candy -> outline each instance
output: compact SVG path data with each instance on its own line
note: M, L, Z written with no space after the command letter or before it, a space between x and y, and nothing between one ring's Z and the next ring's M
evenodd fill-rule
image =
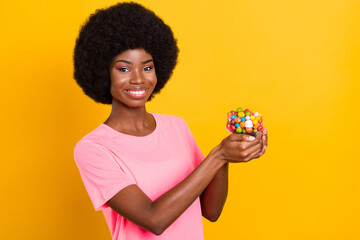
M245 128L252 128L253 126L253 122L251 120L247 120L245 123Z
M259 112L253 111L239 107L236 111L231 111L227 113L227 121L226 128L229 132L234 133L250 134L251 135L256 136L256 134L264 128L264 123L262 117L262 116Z
M251 133L252 131L252 127L247 127L245 128L247 133Z

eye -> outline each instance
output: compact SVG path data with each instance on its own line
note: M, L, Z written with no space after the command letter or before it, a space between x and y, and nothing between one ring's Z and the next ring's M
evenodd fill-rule
M143 70L145 71L149 71L153 68L149 66L146 66L146 68L145 66Z
M117 69L121 72L130 72L130 70L129 69L125 67L122 67Z

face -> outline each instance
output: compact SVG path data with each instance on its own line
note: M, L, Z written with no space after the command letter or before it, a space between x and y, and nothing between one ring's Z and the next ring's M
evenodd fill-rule
M143 49L130 49L123 52L115 57L112 62L109 69L111 84L110 91L113 98L113 105L115 103L132 107L140 107L144 106L154 89L157 82L153 59L152 56Z

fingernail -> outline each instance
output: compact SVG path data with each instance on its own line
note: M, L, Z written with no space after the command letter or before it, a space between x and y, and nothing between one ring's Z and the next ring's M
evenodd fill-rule
M266 134L267 133L267 129L265 127L264 129L264 133Z
M254 139L255 141L255 137L251 136L249 136L249 140L253 141Z

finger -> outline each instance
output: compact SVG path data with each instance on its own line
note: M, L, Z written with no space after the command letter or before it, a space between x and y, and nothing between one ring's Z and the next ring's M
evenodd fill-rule
M260 142L260 140L257 145L252 146L246 150L240 153L241 157L244 159L248 159L249 156L253 156L253 153L257 153L257 154L261 152L262 146Z
M262 156L265 152L267 147L268 146L264 145L261 151L260 156Z
M267 130L265 127L264 134L265 132L266 142L266 148L268 145L268 137Z
M264 135L262 139L262 143L263 143L262 149L260 155L261 156L264 154L267 147L267 132L265 128L264 130Z
M256 136L256 138L257 138L261 139L263 136L264 135L262 130L258 132Z
M249 141L234 142L238 144L238 149L242 150L243 151L247 150L254 146L259 145L263 146L262 145L261 139L255 139L254 141L248 142Z
M250 142L255 140L256 138L253 136L245 134L233 134L230 136L230 140L233 141L248 141Z
M246 161L246 162L256 158L260 157L261 149L260 149L256 150L256 151L252 153L243 160Z
M268 138L267 133L267 129L265 128L261 131L263 131L263 134L262 139L264 143L264 145L267 145L267 140Z
M231 141L226 143L225 150L226 155L225 155L228 160L233 160L238 161L238 160L247 156L253 146L260 145L260 141L258 138L257 140L250 142L245 141L235 142L236 141L231 142Z

